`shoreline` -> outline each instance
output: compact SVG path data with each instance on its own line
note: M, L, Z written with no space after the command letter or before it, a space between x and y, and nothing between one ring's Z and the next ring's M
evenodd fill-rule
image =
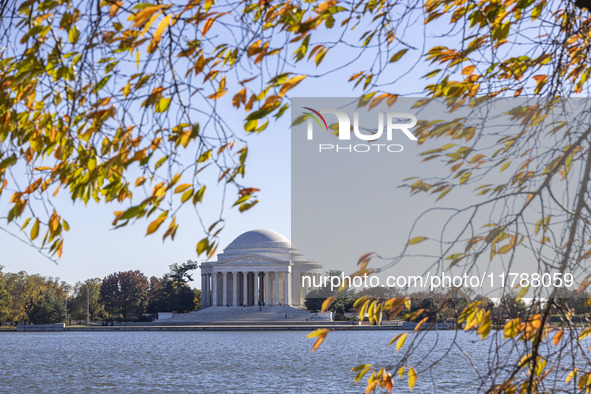
M117 326L75 327L43 327L31 325L18 326L13 329L1 329L0 333L5 332L106 332L110 331L114 332L155 331L312 331L318 329L329 329L335 331L402 331L413 331L405 327L397 326L382 326L330 324L312 324L308 325L300 324L295 325L261 324L243 324L239 325L217 324L197 324L195 325L151 325ZM442 330L443 331L450 331L450 329Z

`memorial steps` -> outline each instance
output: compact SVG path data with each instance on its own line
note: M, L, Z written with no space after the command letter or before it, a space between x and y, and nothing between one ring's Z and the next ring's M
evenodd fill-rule
M228 323L232 322L245 323L256 323L271 322L280 323L309 322L311 323L320 321L327 322L331 321L329 314L312 313L306 310L302 310L288 306L265 306L259 307L252 306L244 307L240 306L232 307L219 307L211 307L183 314L173 314L171 318L166 320L159 320L158 322L164 324L206 323L217 322L221 322Z

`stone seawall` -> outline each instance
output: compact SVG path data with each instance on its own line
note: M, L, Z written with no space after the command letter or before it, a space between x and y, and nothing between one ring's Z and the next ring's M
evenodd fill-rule
M116 332L129 331L310 331L321 328L329 329L337 331L344 330L361 331L376 330L413 331L410 328L399 326L379 326L340 324L299 324L295 325L281 324L246 324L238 325L234 324L230 325L219 324L201 325L152 325L106 326L74 327L66 327L63 324L59 325L21 325L17 326L17 331L37 332L48 331L82 331L87 332L112 331Z
M53 324L35 324L27 325L21 324L17 325L17 331L65 331L66 329L65 324L63 323L57 323Z

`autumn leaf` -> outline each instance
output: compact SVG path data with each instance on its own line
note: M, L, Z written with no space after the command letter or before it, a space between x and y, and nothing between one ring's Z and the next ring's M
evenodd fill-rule
M411 391L414 387L416 383L417 379L417 376L416 372L413 367L409 367L408 374L408 384Z
M324 340L326 336L331 330L327 329L318 329L305 336L308 338L317 338L316 342L314 344L312 349L312 353L314 353L322 343Z
M418 236L413 238L408 241L407 245L412 245L417 244L426 240L428 238L423 236Z
M304 79L307 77L304 75L298 75L300 76L295 76L291 78L284 82L279 93L279 97L283 97L288 90L290 90L297 85Z
M155 220L150 223L148 227L146 235L148 235L154 233L159 228L162 223L166 219L168 215L168 211L165 211Z
M174 15L173 14L169 14L160 22L154 33L151 44L154 48L159 43L164 32L169 25Z
M36 219L34 224L31 230L30 235L30 239L33 240L37 238L39 233L39 219Z
M139 26L145 22L156 12L164 7L164 5L157 5L153 6L150 6L146 7L141 10L135 16L130 16L130 17L134 22L132 26L132 28L138 27Z

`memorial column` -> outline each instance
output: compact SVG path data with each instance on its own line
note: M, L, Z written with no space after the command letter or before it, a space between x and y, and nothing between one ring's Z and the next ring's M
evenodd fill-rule
M212 299L212 306L218 306L217 284L217 274L218 273L214 272L212 274L212 293L211 291Z
M247 283L248 277L248 272L242 272L243 278L243 305L247 305L248 303L248 281Z
M264 303L266 306L270 305L270 301L269 292L270 291L269 286L269 272L267 271L268 272L264 272Z
M232 274L233 284L233 294L232 292L233 297L232 306L237 306L238 304L238 274L237 272L233 272Z

